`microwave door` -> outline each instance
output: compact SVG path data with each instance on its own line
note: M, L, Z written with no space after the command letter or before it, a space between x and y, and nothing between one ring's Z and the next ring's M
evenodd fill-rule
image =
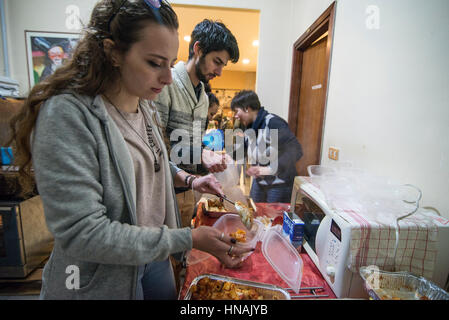
M319 260L319 261L323 261L325 258L325 252L327 241L327 233L329 232L332 220L332 217L328 215L327 214L321 222L316 235L315 242L316 254Z
M328 215L324 215L320 222L318 227L313 234L308 235L309 239L308 240L306 236L306 242L304 243L304 247L307 252L314 263L318 268L323 275L326 276L327 258L327 245L328 233L331 227L332 217Z

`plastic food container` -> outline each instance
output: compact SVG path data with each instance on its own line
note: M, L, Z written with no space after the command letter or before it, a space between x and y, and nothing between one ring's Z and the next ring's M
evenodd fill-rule
M303 267L303 262L296 248L291 243L288 238L281 235L281 226L278 225L269 229L264 233L262 241L262 252L264 256L278 274L290 287L295 293L299 292L302 279Z
M225 214L216 221L213 226L223 232L227 235L231 233L235 232L239 229L246 231L246 244L254 248L256 247L257 243L261 238L264 228L263 224L257 220L253 220L253 224L251 230L248 230L242 222L240 216L237 214ZM251 251L243 257L245 259L250 256L253 252Z
M290 287L294 291L298 294L302 279L303 262L300 256L288 239L282 236L282 229L280 225L268 228L265 228L264 224L254 219L252 229L248 231L241 221L239 215L233 214L226 214L217 220L213 226L221 230L227 234L237 231L237 229L244 229L247 233L247 243L255 248L258 241L262 241L262 252L264 256L273 268ZM249 252L245 258L254 252Z
M238 214L230 213L224 213L214 224L213 226L227 235L241 229L246 232L246 240L245 244L247 244L253 248L256 247L257 243L261 237L261 232L262 234L264 228L264 224L257 220L253 220L253 226L251 230L247 229L242 222ZM205 260L211 257L211 255L205 252L194 249L192 249L189 253L187 257L187 265L193 265L200 262ZM252 251L243 256L243 260L247 258L254 252Z
M364 282L364 286L371 298L378 300L449 300L449 293L439 287L432 282L422 277L419 277L407 272L389 272L380 270L371 266L369 267L361 267L359 272Z
M309 165L307 168L308 173L311 178L312 182L319 186L321 186L326 177L332 176L332 177L336 175L336 170L333 168L323 166L319 165Z
M205 274L197 277L193 280L184 298L186 300L192 300L192 290L194 286L196 286L201 279L208 278L212 280L218 281L218 283L223 283L227 282L235 284L238 288L243 290L254 289L258 294L263 296L263 300L290 300L291 298L289 293L285 290L277 286L234 278L219 275L211 274Z

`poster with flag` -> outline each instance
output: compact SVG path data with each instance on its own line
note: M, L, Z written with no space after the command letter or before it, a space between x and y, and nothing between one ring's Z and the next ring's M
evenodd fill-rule
M25 31L27 56L29 82L30 88L36 84L44 80L54 72L58 68L71 58L72 53L78 42L79 38L79 33L37 32L39 31Z

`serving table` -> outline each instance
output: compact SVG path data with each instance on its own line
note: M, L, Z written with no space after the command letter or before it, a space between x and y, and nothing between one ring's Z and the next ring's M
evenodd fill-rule
M192 265L187 265L186 269L185 280L179 295L179 299L184 299L192 281L198 276L202 274L215 274L274 285L288 289L292 299L335 299L336 297L316 266L305 251L301 251L300 255L303 262L303 272L300 292L298 294L289 289L287 284L283 280L276 272L262 254L261 247L261 242L259 242L254 253L247 258L239 268L234 269L226 268L213 256ZM256 216L266 216L273 219L279 216L283 216L284 210L289 210L289 204L279 203L256 203ZM196 227L203 225L212 226L218 218L212 218L203 214L203 206L199 204L198 207L194 225Z

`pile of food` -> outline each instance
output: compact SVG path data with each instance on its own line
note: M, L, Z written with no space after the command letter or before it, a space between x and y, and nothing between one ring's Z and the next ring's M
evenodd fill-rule
M219 212L226 212L226 209L223 203L220 199L208 199L207 202L207 206L208 211Z
M377 292L378 297L379 295L380 300L429 300L429 298L428 297L424 295L420 295L416 292L409 290L402 289L400 290L385 290L379 289Z
M247 239L246 238L246 232L244 230L240 229L239 229L234 232L229 234L229 236L235 239L236 239L237 242L240 242L245 243Z
M247 206L241 202L236 200L235 207L243 223L248 230L251 230L253 222L254 216L254 209Z
M191 299L194 300L262 300L264 299L263 295L258 294L254 288L246 288L237 284L227 281L222 281L211 279L206 277L201 279L194 285L192 285L191 290L192 294Z

